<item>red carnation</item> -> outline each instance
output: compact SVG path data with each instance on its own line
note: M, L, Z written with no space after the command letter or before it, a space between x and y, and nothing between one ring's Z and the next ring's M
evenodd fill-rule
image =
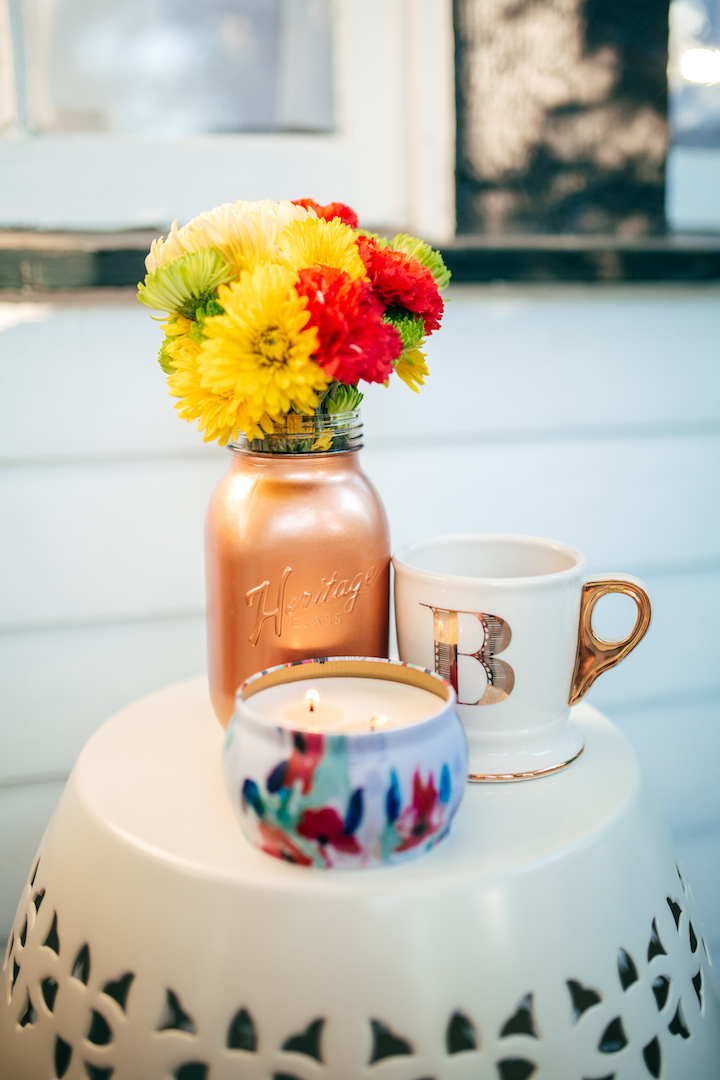
M428 334L439 328L444 306L431 272L416 259L402 252L386 247L379 247L373 237L359 236L357 242L360 254L373 287L386 306L402 308L412 313L423 317L425 333Z
M310 323L318 329L319 346L314 358L328 375L339 382L356 385L360 379L370 382L384 382L393 372L393 362L402 352L402 341L396 328L382 322L384 308L369 283L358 279L352 280L346 272L328 266L301 270L296 288L299 295L307 297Z
M358 227L358 218L356 213L347 205L339 202L332 202L326 205L321 205L314 200L308 198L304 199L292 200L293 204L301 206L305 208L314 210L318 217L329 221L337 217L341 219L342 223L354 229Z

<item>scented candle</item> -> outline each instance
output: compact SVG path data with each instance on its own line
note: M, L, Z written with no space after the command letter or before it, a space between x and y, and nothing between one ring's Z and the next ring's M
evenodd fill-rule
M398 862L422 854L445 836L462 797L467 779L467 747L452 687L436 674L401 662L374 658L336 657L279 666L251 677L238 691L236 709L226 740L224 762L226 786L247 838L267 853L296 864L321 867L360 868Z

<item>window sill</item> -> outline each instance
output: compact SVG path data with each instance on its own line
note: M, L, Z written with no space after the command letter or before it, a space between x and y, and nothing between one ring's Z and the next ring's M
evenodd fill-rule
M440 248L455 282L687 282L720 280L720 234L690 234L627 240L611 236L534 235L496 236L461 236ZM31 291L64 289L113 288L135 286L145 275L145 257L158 229L116 233L0 232L0 289Z

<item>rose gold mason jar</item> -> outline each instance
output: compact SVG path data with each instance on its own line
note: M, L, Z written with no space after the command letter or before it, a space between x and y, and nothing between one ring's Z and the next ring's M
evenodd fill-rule
M209 674L212 703L221 724L226 728L233 714L236 688L251 674L293 660L330 655L388 656L390 542L386 516L378 496L358 462L361 427L357 411L310 418L301 425L308 430L232 444L230 468L213 493L207 514L205 537Z

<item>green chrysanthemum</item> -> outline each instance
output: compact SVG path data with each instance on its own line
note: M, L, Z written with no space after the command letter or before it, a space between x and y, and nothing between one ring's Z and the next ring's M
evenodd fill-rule
M405 234L398 234L388 243L391 249L402 252L414 258L430 271L439 290L443 289L448 285L451 275L444 262L440 253L421 240Z
M228 266L220 252L212 248L206 248L177 258L147 275L144 284L138 283L138 300L152 309L177 313L187 318L194 318L196 309L208 302L217 286L231 280L234 275L232 268Z
M163 371L164 372L169 375L174 374L175 368L172 363L172 359L167 350L168 343L172 342L173 338L166 338L163 342L158 355L158 360Z
M392 325L401 336L403 351L416 348L421 343L424 336L424 318L412 314L403 309L395 308L388 308L383 317L383 321Z
M358 407L363 398L363 394L358 390L356 386L335 382L323 399L322 408L327 414L332 414L354 410Z

